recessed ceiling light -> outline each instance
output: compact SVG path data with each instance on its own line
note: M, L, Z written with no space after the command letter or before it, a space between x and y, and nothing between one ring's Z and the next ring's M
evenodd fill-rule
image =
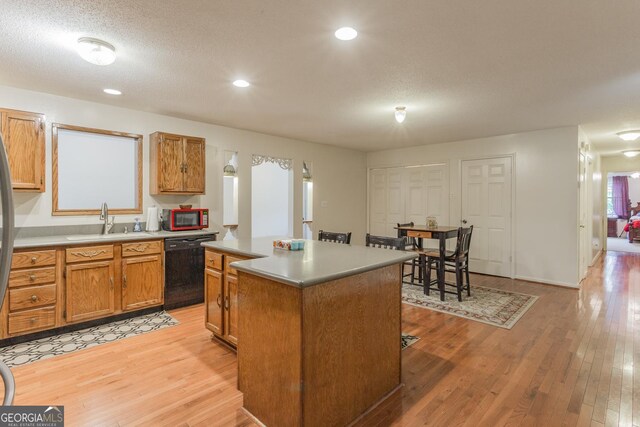
M237 87L244 88L245 88L251 85L250 84L248 81L242 79L238 79L233 82L233 85Z
M406 117L406 107L402 106L399 106L395 108L395 118L398 123L403 123Z
M122 93L121 91L114 89L107 88L103 90L105 94L106 93L112 95L121 95Z
M628 131L618 132L617 135L618 136L622 139L626 141L634 141L640 137L640 130L632 130Z
M627 150L622 153L627 157L631 158L640 155L640 150Z
M357 32L354 28L350 27L342 27L335 31L335 37L339 39L340 40L347 41L352 40L356 38L358 34Z
M78 40L77 50L80 56L87 61L93 64L102 66L112 64L116 58L115 48L110 44L104 41L94 38L84 37L79 39Z

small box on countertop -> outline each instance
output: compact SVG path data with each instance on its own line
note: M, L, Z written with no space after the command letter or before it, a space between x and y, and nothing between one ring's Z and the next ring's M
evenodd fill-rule
M274 240L273 243L274 248L288 250L293 251L304 250L304 246L305 240L295 239L290 240L289 239L285 240Z

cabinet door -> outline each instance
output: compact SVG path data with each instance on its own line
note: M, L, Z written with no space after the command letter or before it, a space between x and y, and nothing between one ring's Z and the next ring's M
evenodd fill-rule
M182 137L175 135L162 134L159 141L158 154L159 169L158 172L159 190L165 192L179 192L183 191L183 186L184 176L183 172L184 168L183 161L183 146Z
M184 142L185 175L184 184L184 192L200 193L204 193L205 189L205 141L200 138L195 138L185 137Z
M114 313L114 261L102 261L70 265L66 266L66 318L68 322L76 322L106 316Z
M206 313L205 326L213 332L219 335L223 335L223 299L222 278L222 274L217 271L209 269L205 269L205 299Z
M7 110L3 110L1 128L3 138L8 156L11 173L13 188L17 190L44 192L44 182L45 142L44 138L45 130L44 116L39 114Z
M231 276L226 276L225 293L225 338L232 344L237 345L238 341L237 335L238 331L238 286L237 277Z
M152 255L148 256L125 258L122 262L122 310L124 311L137 309L162 304L163 298L162 261L161 255Z

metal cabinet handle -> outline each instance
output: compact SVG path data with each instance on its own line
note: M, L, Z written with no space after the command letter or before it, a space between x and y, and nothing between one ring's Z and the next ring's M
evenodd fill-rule
M224 305L226 310L229 310L230 309L230 305L229 296L225 296L225 301Z
M39 299L38 298L36 295L32 295L31 297L31 301L34 302L35 302Z
M35 323L37 319L35 318L30 318L30 323L33 324Z
M113 289L114 287L114 281L113 277L110 277L110 288Z
M36 276L33 274L32 274L29 276L29 280L33 282L34 280L35 282Z
M32 257L31 259L31 263L34 264L37 262L37 257Z
M218 306L219 307L221 308L222 307L221 300L221 294L218 294L216 301Z
M127 287L127 280L126 276L123 276L123 289L126 289Z

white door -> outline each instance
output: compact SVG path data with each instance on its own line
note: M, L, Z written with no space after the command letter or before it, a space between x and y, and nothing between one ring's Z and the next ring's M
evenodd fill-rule
M590 245L588 241L587 230L586 225L588 221L587 217L588 205L587 164L586 156L584 152L580 152L579 163L579 276L580 281L586 276L588 268L589 262Z
M512 199L512 161L510 157L502 158L462 161L461 180L461 215L463 226L474 225L470 249L470 269L475 272L508 277L512 275L511 267Z
M369 188L369 232L374 235L383 235L386 231L386 170L380 169L370 170Z
M419 225L425 225L427 216L435 216L440 224L448 224L448 181L447 164L435 164L433 165L372 169L369 175L369 232L374 235L387 236L396 236L398 231L394 229L398 223L404 223L413 222Z

